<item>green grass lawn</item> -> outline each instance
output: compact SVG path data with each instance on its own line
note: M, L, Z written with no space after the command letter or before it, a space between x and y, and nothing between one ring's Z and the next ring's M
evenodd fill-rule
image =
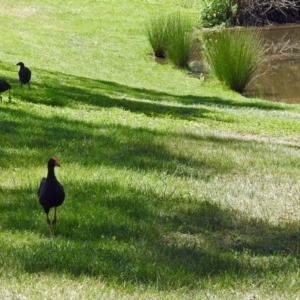
M295 299L300 296L299 270L300 218L300 106L246 98L225 88L213 79L203 81L190 77L187 71L174 68L171 64L160 65L154 60L145 33L145 23L152 15L180 10L197 22L201 1L123 0L83 1L29 1L3 0L0 9L1 44L0 76L12 84L12 102L8 102L6 92L0 105L0 299L250 299ZM50 240L44 212L37 199L37 191L41 178L46 175L46 161L55 154L59 159L62 167L56 169L56 175L65 187L66 201L59 209L54 239ZM19 85L16 64L22 60L33 72L31 89Z

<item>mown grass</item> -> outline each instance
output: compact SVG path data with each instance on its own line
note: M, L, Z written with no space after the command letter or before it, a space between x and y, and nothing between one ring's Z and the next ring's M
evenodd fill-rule
M1 46L1 76L12 83L12 104L5 99L0 108L0 190L0 298L7 299L203 299L240 299L252 297L267 299L295 299L299 292L299 183L299 106L245 98L226 89L213 80L203 82L189 77L187 72L156 64L143 31L145 18L156 12L178 10L179 4L172 1L111 1L91 2L83 7L80 1L47 3L35 0L30 2L6 1L0 9L3 36ZM44 213L36 195L40 179L46 172L46 160L56 154L63 166L55 171L66 190L66 201L58 210L58 219L54 240L50 240ZM18 87L16 63L21 60L33 70L32 89ZM182 5L184 12L195 15L194 6Z

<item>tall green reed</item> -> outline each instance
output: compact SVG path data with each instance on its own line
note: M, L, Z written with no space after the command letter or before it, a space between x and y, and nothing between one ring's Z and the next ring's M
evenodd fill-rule
M264 59L265 45L258 29L238 28L240 29L225 29L217 32L204 34L204 54L210 66L213 73L219 80L227 85L231 89L240 93L242 93L247 85L254 77L258 73Z

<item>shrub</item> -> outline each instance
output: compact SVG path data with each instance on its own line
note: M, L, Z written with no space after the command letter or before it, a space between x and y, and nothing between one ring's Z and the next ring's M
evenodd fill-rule
M239 6L236 18L239 25L248 26L260 26L265 25L276 24L295 23L300 21L300 0L254 0L239 0Z
M242 93L246 86L250 81L261 65L264 58L265 45L263 43L259 29L251 29L244 28L242 29L225 29L217 32L204 35L204 54L210 66L212 71L219 80L224 83L230 88L240 93Z
M210 28L219 25L232 26L236 25L245 26L260 26L274 24L296 23L300 21L300 0L224 0L204 0L203 6L200 15L201 22L203 27Z
M166 37L167 43L167 49L166 47L167 54L167 58L175 65L183 68L188 67L188 61L194 44L193 39L192 28L192 24L188 17L182 17L180 13L178 12L172 14L168 16L167 21L167 27L166 31L167 39Z
M157 16L159 17L152 18L146 26L146 35L149 42L153 50L155 56L161 58L165 58L166 54L167 41L166 40L166 29L167 21L166 16Z
M203 8L200 15L201 22L202 26L206 28L210 28L215 26L220 25L230 26L235 24L235 16L237 9L237 5L236 0L205 0L203 4Z

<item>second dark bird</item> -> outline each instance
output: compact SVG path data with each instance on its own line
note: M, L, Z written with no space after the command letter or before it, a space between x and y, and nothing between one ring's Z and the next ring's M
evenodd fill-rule
M18 73L20 82L22 87L23 84L27 84L29 88L30 86L31 75L31 71L27 66L26 68L23 62L20 62L15 65L21 66Z
M7 91L8 89L9 94L8 99L11 100L10 93L11 85L5 80L4 79L0 79L0 100L2 103L2 98L1 93Z
M56 178L54 170L55 166L60 167L60 163L56 157L51 157L48 161L47 165L48 169L47 177L42 179L40 186L38 190L38 195L40 204L42 205L47 216L47 223L50 233L50 237L53 237L53 233L52 228L56 223L56 213L57 207L63 203L65 198L65 194L64 189L61 183ZM54 207L54 217L51 223L49 217L49 212L51 207Z

